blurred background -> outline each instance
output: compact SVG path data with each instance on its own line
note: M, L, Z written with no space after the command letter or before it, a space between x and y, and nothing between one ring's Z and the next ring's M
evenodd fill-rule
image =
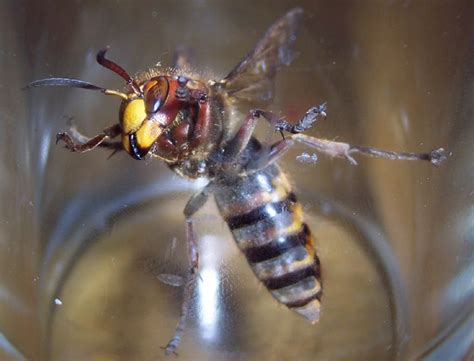
M182 209L191 193L206 182L188 182L177 177L158 161L137 162L125 154L111 155L99 150L79 156L55 145L55 134L74 122L83 133L93 135L118 120L118 100L97 93L74 89L21 90L30 81L50 76L78 78L113 89L123 88L121 78L95 64L96 51L110 44L109 56L132 74L157 63L170 66L175 46L186 45L194 48L198 68L218 79L226 75L251 48L272 22L293 7L302 5L306 13L295 46L298 55L291 67L281 70L277 80L277 96L271 110L295 120L309 107L327 101L329 115L309 132L320 137L400 151L428 151L441 146L449 151L449 159L437 169L429 164L358 158L359 166L321 156L315 164L300 164L294 156L309 149L297 148L282 161L304 206L308 222L316 236L324 274L325 293L321 321L313 326L277 303L253 276L211 200L197 216L202 279L198 283L186 331L178 360L474 360L474 168L472 157L474 150L474 3L470 1L161 1L79 1L4 1L0 2L0 330L0 360L160 360L179 316L182 289L165 285L156 278L161 273L184 275L186 266Z

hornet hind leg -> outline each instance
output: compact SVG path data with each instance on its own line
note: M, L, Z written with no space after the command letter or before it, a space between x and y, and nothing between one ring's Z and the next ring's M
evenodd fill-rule
M184 292L182 304L180 318L177 324L174 335L164 348L166 356L167 355L174 353L180 342L185 329L186 320L190 308L198 273L199 257L196 245L196 238L193 225L194 225L192 217L206 202L209 196L212 192L212 183L209 183L205 188L194 194L185 206L184 213L186 220L186 238L188 262L189 270L184 288Z

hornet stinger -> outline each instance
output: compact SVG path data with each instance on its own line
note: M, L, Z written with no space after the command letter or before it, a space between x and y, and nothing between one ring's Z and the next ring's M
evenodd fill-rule
M323 293L321 268L312 232L304 220L302 208L290 186L288 178L277 163L280 158L294 143L301 143L331 157L341 157L356 165L354 154L360 154L393 160L426 160L437 166L446 158L444 149L440 148L427 153L399 153L312 137L303 133L315 123L318 117L326 117L326 104L312 107L297 122L291 123L265 109L273 99L274 79L280 67L291 64L293 42L304 11L296 7L279 19L270 27L254 48L223 80L206 79L193 71L186 52L178 51L172 69L154 67L133 78L123 68L105 56L108 49L98 51L97 60L100 65L116 73L126 81L127 86L124 92L103 88L81 80L66 78L51 78L34 81L27 87L53 86L72 87L93 90L121 98L118 122L90 139L73 129L68 133L59 133L57 137L70 151L82 153L101 147L126 152L137 161L152 157L160 158L175 172L186 179L207 178L209 182L204 188L190 198L184 209L189 270L184 282L184 292L180 317L173 336L165 348L166 354L174 353L181 340L198 274L198 254L193 226L193 216L212 195L235 240L256 276L265 286L276 300L312 323L319 320ZM273 144L265 144L252 135L259 118L264 120L277 130L288 135Z

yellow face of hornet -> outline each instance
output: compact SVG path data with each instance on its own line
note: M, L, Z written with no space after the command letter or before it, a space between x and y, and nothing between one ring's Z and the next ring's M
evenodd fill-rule
M131 150L130 147L129 134L135 133L137 142L141 148L150 148L162 132L162 129L157 121L148 119L147 116L144 99L138 98L128 102L124 102L122 116L121 115L122 135L122 143L126 151L130 154Z

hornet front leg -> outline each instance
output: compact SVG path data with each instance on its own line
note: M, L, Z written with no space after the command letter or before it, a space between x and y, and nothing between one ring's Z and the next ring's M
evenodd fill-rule
M56 137L56 144L60 141L64 142L66 148L74 152L83 153L94 149L99 146L109 148L117 151L122 149L122 142L110 142L108 140L116 137L121 134L121 128L119 124L117 124L107 128L101 133L91 138L86 137L77 131L75 127L70 128L71 134L64 132L58 133Z

